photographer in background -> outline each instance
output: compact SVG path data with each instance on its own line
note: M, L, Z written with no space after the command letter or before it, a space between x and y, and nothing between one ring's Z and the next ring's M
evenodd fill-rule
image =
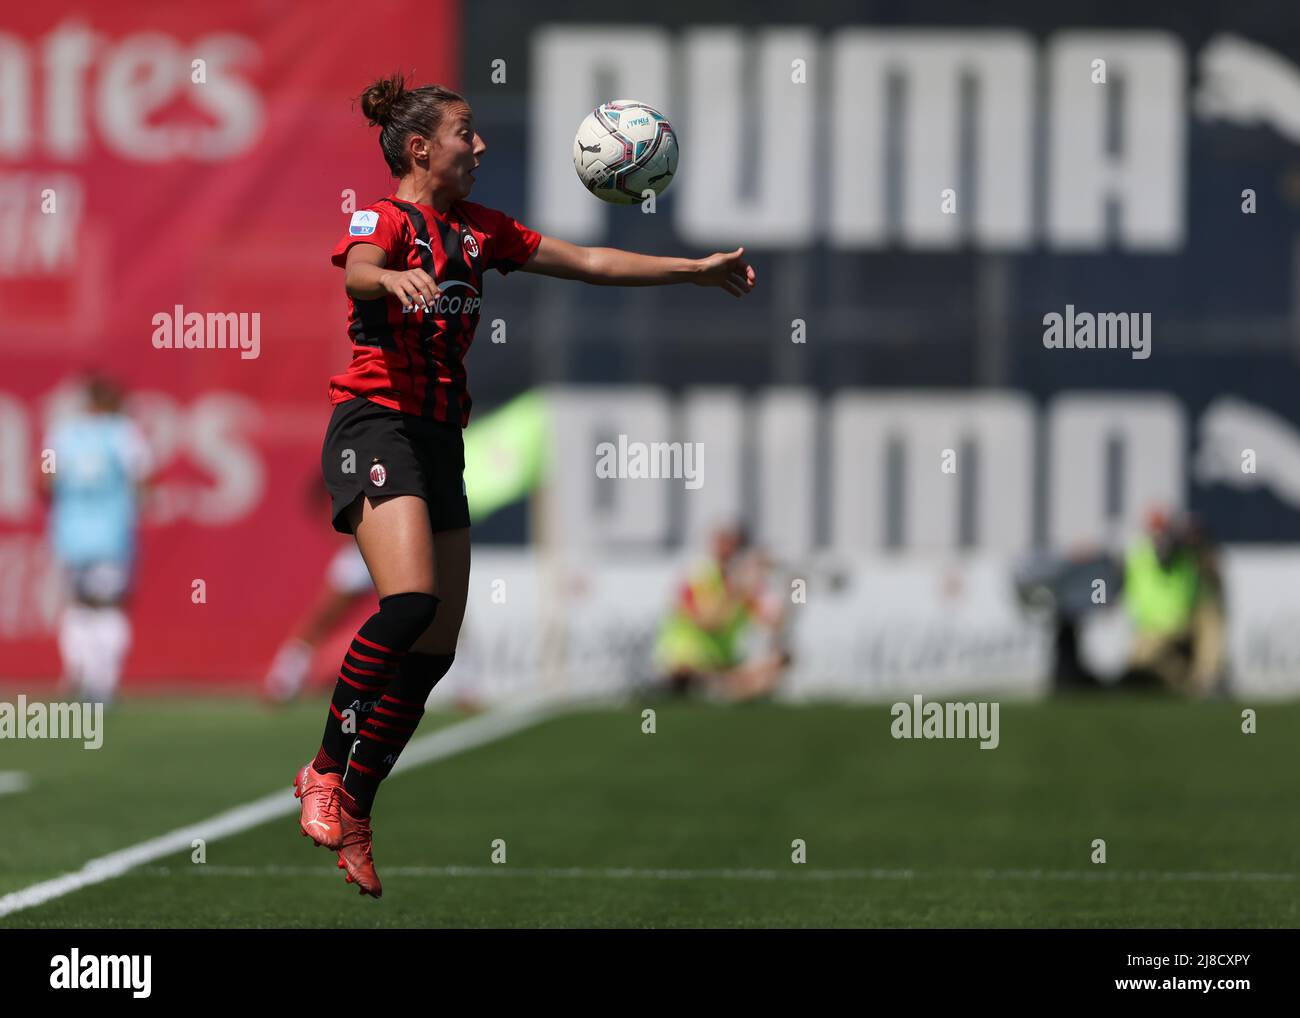
M1130 547L1124 563L1124 604L1136 631L1125 680L1136 683L1152 675L1169 689L1192 696L1204 696L1214 691L1223 679L1225 624L1223 586L1214 548L1197 522L1190 516L1172 519L1161 509L1149 514L1147 532Z
M747 701L771 695L791 660L783 636L784 611L767 582L773 565L763 550L751 547L743 527L731 525L718 528L712 536L710 557L698 565L680 589L673 608L660 630L654 652L656 668L671 690L680 695L697 690L712 698L728 702Z

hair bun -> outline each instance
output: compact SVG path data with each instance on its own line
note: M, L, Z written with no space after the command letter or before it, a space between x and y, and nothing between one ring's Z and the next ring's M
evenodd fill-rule
M390 119L393 106L406 91L403 74L396 74L388 78L378 80L367 87L360 97L362 111L368 119L371 125L385 125Z

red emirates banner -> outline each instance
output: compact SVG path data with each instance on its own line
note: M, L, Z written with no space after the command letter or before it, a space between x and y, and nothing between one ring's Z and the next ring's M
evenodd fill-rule
M415 83L458 84L459 5L450 1L230 0L217 4L51 2L7 8L0 25L0 351L6 371L0 381L0 685L55 678L60 669L56 643L60 578L49 554L45 507L36 490L42 438L87 369L101 370L120 382L157 460L156 488L143 513L130 615L135 633L124 676L126 689L184 681L239 683L261 676L276 646L321 587L324 566L338 545L319 478L319 449L328 417L327 379L350 359L342 274L328 259L353 210L389 192L392 180L355 97L374 79L402 70ZM193 311L228 324L227 348L157 348L158 321L179 324Z

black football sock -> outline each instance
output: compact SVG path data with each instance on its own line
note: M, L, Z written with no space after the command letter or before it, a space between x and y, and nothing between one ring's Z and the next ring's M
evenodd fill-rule
M352 743L357 739L371 710L399 671L399 667L409 648L432 622L439 601L435 596L419 592L405 592L380 598L378 611L362 625L345 655L330 705L320 749L312 764L318 772L344 773Z
M358 818L369 816L379 784L390 772L415 731L424 713L426 701L432 689L447 672L454 660L455 654L438 655L410 652L401 662L397 673L363 725L353 750L344 781L344 790L355 803L356 810L347 802L348 812Z

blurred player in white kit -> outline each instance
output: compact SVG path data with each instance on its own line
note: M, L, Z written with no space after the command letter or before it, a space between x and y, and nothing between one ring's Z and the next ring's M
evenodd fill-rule
M76 698L106 703L113 699L131 638L131 628L124 607L131 584L140 504L146 492L151 465L150 450L138 426L122 412L122 392L112 380L94 375L86 381L84 409L56 422L45 438L38 478L40 490L50 497L49 529L53 553L67 579L67 602L60 621L58 639L63 671L63 688Z

